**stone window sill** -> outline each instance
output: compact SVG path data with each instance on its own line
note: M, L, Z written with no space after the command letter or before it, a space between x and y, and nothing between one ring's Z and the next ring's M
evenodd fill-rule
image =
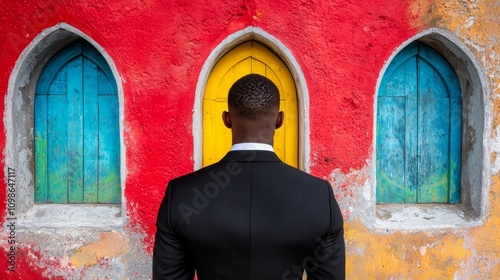
M119 228L123 226L123 220L121 210L121 205L104 204L102 205L89 205L77 204L73 205L53 204L42 204L38 205L34 205L28 209L25 213L20 214L17 218L18 224L20 228L72 228L79 227L107 229Z
M396 204L391 205L376 205L376 216L375 227L380 229L395 230L419 230L438 229L455 228L474 227L482 224L482 221L475 216L469 209L461 205L429 204L410 205Z

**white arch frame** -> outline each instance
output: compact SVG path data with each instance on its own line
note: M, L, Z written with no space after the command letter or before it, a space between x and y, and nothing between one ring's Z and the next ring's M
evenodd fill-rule
M374 108L373 129L375 133L377 124L377 96L382 79L389 65L397 54L412 42L418 40L431 46L446 59L457 73L460 83L462 95L462 169L461 174L462 202L458 205L420 205L416 204L400 205L379 205L375 204L376 198L376 136L374 132L372 143L373 151L371 165L371 206L372 212L367 216L372 217L370 224L376 227L385 229L424 230L431 228L450 228L473 227L483 224L488 210L488 194L491 174L490 151L488 143L491 127L492 117L491 110L492 106L489 97L490 92L487 74L480 62L468 47L454 34L446 30L434 28L423 31L402 43L387 60L380 72L374 95Z
M89 36L78 29L66 23L60 23L52 27L45 29L33 39L31 43L23 50L16 63L9 79L8 91L5 100L5 108L4 123L6 130L5 169L14 168L16 172L16 211L19 227L24 228L59 227L63 228L80 227L117 228L122 226L125 222L125 210L126 200L124 196L126 177L126 150L123 137L124 103L122 81L114 62L104 49ZM55 53L71 42L79 39L83 39L92 44L103 56L111 69L117 84L119 107L119 119L120 141L121 205L104 205L92 204L88 205L38 204L34 204L34 156L33 127L34 97L37 81L45 65Z
M211 53L202 67L196 88L193 118L194 168L196 170L202 167L202 103L204 92L210 73L217 63L224 55L237 46L247 41L252 40L259 42L272 50L285 64L288 68L294 80L296 88L298 103L299 135L299 168L307 172L310 168L309 124L309 95L306 81L300 66L289 49L276 38L258 27L250 26L244 29L230 35L219 44Z

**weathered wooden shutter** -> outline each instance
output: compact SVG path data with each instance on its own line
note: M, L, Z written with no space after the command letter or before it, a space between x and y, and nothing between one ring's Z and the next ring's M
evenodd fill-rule
M120 150L118 112L119 107L115 80L108 65L100 53L88 43L80 40L64 48L53 57L44 68L37 84L34 109L35 153L35 203L120 203L121 198L120 181Z
M378 95L376 144L377 190L377 203L460 203L461 120L461 94L458 78L448 62L435 51L423 43L414 42L401 51L389 65L383 78Z

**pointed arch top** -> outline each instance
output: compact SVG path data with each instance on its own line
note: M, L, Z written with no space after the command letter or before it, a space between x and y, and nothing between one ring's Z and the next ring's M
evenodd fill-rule
M271 50L284 62L291 74L296 86L298 103L299 123L299 157L300 159L299 166L302 170L309 171L309 95L306 80L300 66L290 50L285 45L272 35L257 27L250 26L246 28L230 35L219 44L210 54L206 60L200 72L196 88L195 97L194 111L193 115L194 169L199 169L202 165L202 103L204 92L210 73L217 63L224 55L237 46L248 41L255 41L264 45Z
M38 34L22 52L17 61L11 74L9 81L9 93L15 90L15 86L19 85L23 86L31 80L33 81L33 76L38 76L45 65L50 59L55 54L65 46L74 41L79 39L83 39L91 44L105 59L111 70L117 84L119 94L123 92L121 82L121 78L114 62L104 48L89 36L75 27L63 22L43 30L40 34ZM29 73L27 76L23 73Z
M481 95L481 100L486 100L489 93L489 87L486 72L474 54L466 44L449 31L437 28L432 28L423 31L410 38L397 47L386 61L379 74L374 94L376 95L382 82L382 78L386 75L386 71L390 71L389 66L394 59L402 50L406 48L415 41L420 41L427 44L437 51L440 55L446 59L455 70L460 77L465 77L475 83ZM465 79L460 79L461 86L464 87L463 83Z

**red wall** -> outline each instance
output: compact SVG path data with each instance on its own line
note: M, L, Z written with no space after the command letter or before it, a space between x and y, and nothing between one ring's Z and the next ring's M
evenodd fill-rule
M0 95L6 95L10 74L21 52L43 29L64 21L91 37L108 52L122 78L124 93L124 132L126 151L126 178L125 193L129 218L128 229L145 232L145 245L151 250L155 228L156 213L167 183L171 178L194 170L192 128L195 88L203 65L212 51L229 35L251 25L258 27L275 37L291 51L301 68L307 82L310 104L310 151L311 173L326 178L337 168L345 173L352 169L360 169L371 156L373 133L373 98L378 77L385 61L400 44L418 31L409 28L406 2L389 0L359 1L299 1L295 0L227 1L222 0L204 1L104 1L31 1L27 0L13 1L7 0L0 7ZM5 149L5 137L0 135L0 150ZM6 197L5 188L0 188L0 197ZM0 200L0 210L5 208L4 200ZM0 102L0 112L4 112L4 102ZM39 269L33 269L32 275L39 275ZM0 122L0 130L4 131L4 123ZM0 180L5 181L2 172Z

